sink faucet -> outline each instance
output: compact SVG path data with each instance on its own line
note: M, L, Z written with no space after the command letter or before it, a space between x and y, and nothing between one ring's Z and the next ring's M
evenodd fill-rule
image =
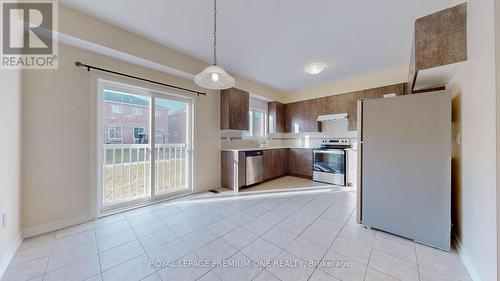
M264 147L269 146L269 143L267 138L261 137L263 138L258 138L257 141L257 147Z

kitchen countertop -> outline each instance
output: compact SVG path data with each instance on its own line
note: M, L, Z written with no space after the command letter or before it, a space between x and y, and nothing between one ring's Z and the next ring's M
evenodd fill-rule
M221 149L221 151L230 151L237 152L254 151L263 150L282 149L292 148L295 149L313 149L313 147L306 147L286 146L274 146L272 147L258 147L238 148L231 148Z

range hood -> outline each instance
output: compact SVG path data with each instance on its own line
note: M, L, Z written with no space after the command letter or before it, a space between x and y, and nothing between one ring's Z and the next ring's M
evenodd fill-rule
M342 114L337 114L323 115L319 115L317 119L317 121L331 121L345 119L349 116L348 115L347 113L340 113Z

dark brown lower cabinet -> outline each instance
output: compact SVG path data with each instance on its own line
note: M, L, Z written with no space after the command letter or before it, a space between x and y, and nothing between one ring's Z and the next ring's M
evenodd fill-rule
M290 148L288 155L288 174L308 178L312 178L312 149L302 148Z
M263 181L267 181L273 179L290 174L291 175L307 178L312 178L312 149L291 149L286 148L282 149L267 149L263 150ZM245 186L246 162L246 153L242 151L221 151L221 157L222 167L221 171L222 181L222 187L228 188L236 191Z
M264 179L265 181L286 175L288 172L288 149L271 149L267 150L263 150L263 161Z
M288 174L288 158L289 160L288 153L289 153L288 149L278 149L278 161L276 164L278 167L278 176L283 176Z
M273 178L273 170L272 172L273 166L273 150L263 150L263 174L264 182Z

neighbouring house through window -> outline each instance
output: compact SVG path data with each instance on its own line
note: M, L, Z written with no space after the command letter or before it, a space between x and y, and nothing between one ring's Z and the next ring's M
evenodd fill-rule
M119 105L112 105L112 113L118 114L122 114L123 112L123 106Z
M133 108L132 111L133 115L136 116L142 116L143 114L143 109L141 108Z
M122 127L119 125L109 125L108 130L108 139L122 139Z
M145 128L141 127L135 127L134 129L133 127L134 139L138 140L137 139L145 138L146 132Z

